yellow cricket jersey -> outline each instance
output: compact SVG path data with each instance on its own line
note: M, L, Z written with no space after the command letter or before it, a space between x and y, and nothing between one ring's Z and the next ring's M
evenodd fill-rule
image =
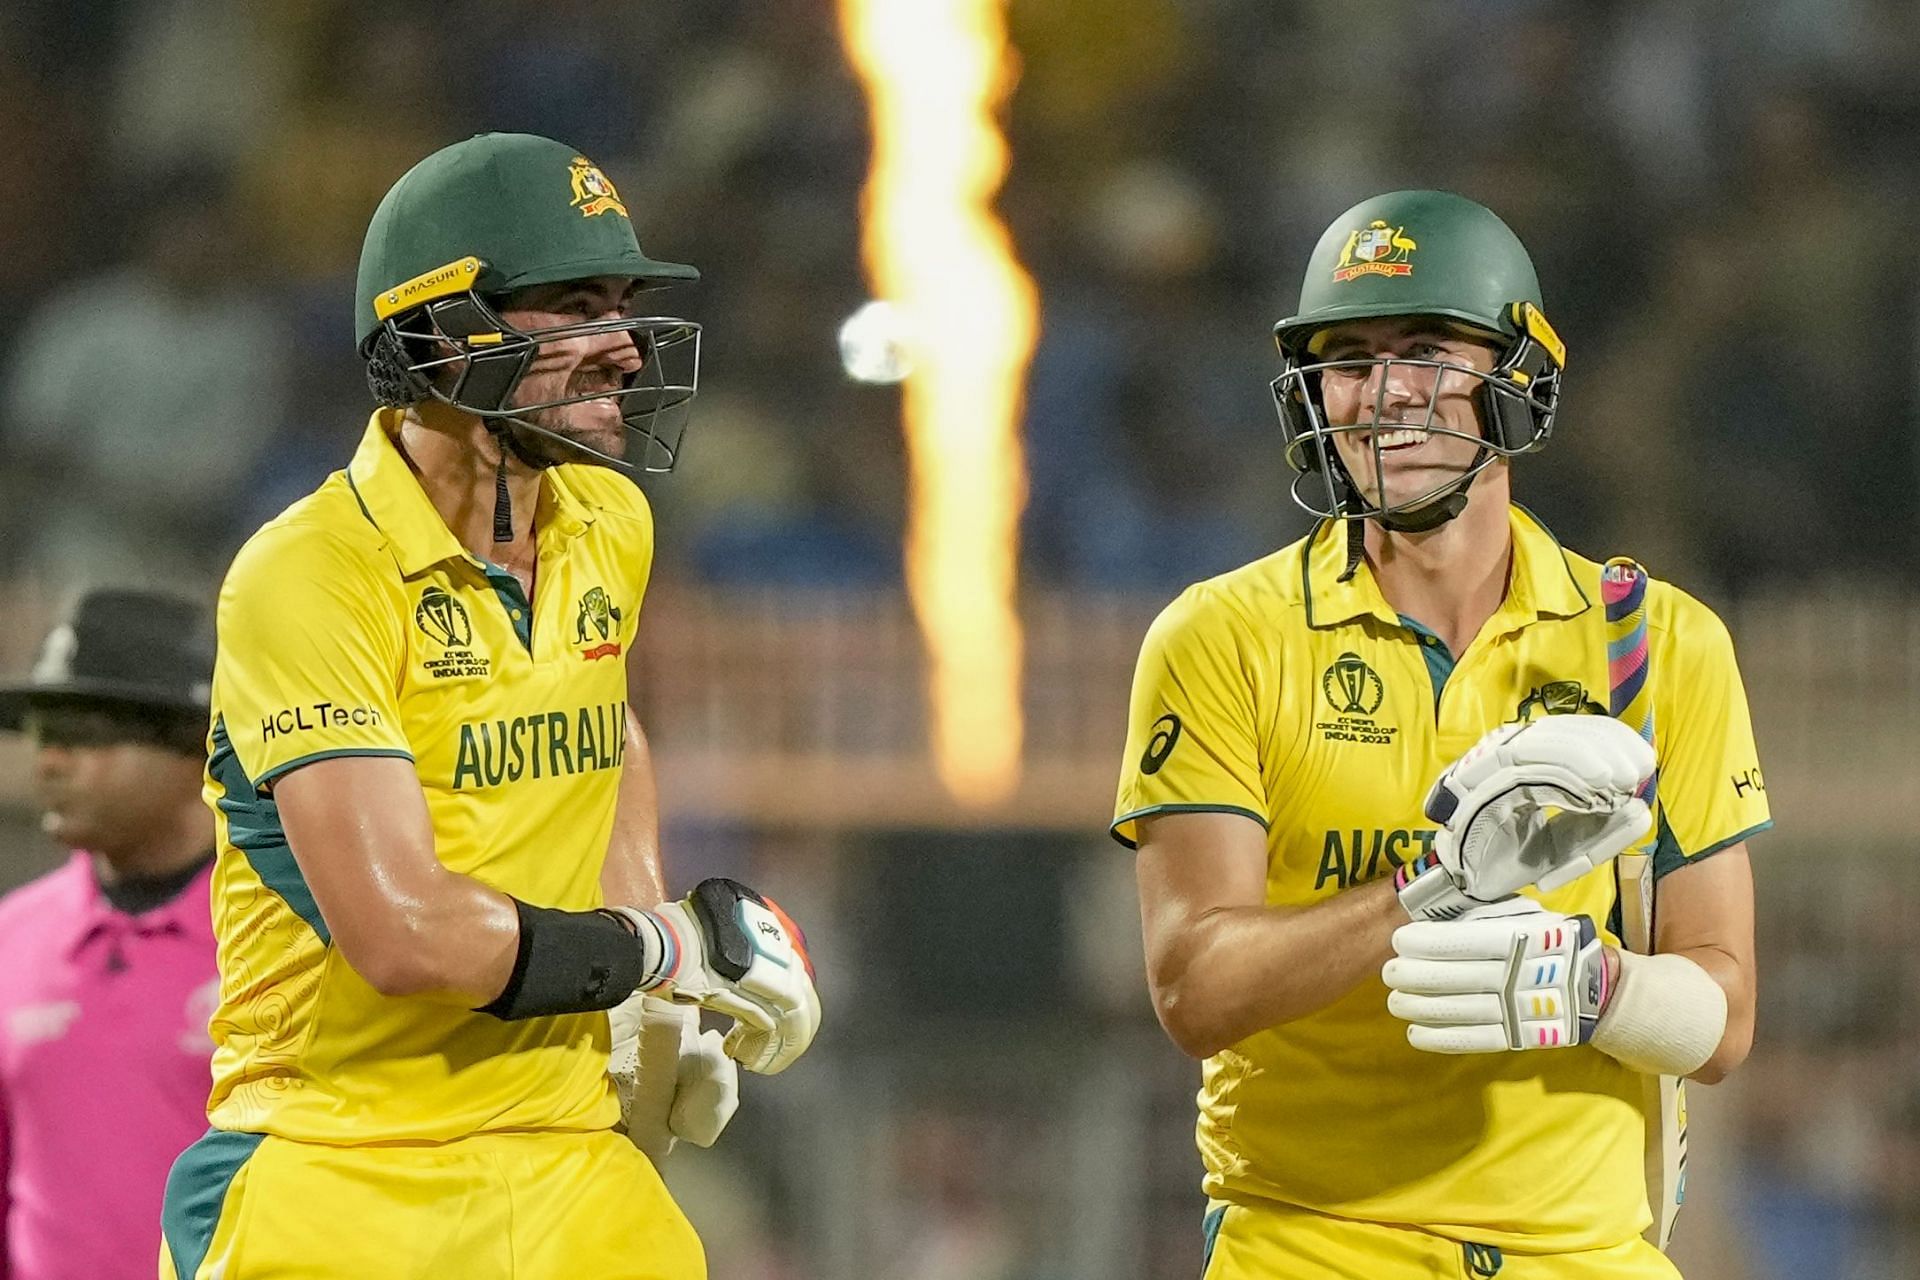
M440 517L392 440L400 415L377 412L350 464L253 536L235 559L220 594L207 800L216 813L218 850L212 893L221 980L209 1115L216 1127L329 1143L451 1139L493 1129L606 1129L618 1119L606 1073L607 1015L596 1013L506 1022L431 999L381 996L341 956L289 849L269 784L300 765L339 755L387 755L414 761L444 866L536 905L585 911L603 903L599 879L612 825L623 756L626 662L652 560L652 516L638 488L610 470L564 465L547 471L536 513L538 563L532 608L511 573L468 555Z
M1140 817L1175 811L1238 812L1267 829L1267 903L1300 908L1384 875L1429 849L1435 832L1421 808L1434 776L1495 725L1545 714L1607 714L1608 674L1599 564L1565 551L1529 513L1512 509L1513 560L1505 600L1457 660L1433 634L1390 608L1365 564L1344 584L1345 530L1327 521L1297 545L1186 590L1151 626L1138 663L1113 834L1131 846ZM1349 1218L1416 1225L1461 1240L1540 1252L1598 1248L1637 1234L1647 1222L1639 1077L1594 1048L1452 1057L1413 1050L1376 977L1319 1013L1255 1034L1204 1062L1198 1130L1207 1194L1223 1200L1275 1200ZM1646 594L1660 799L1655 860L1657 875L1717 852L1771 825L1745 697L1726 628L1710 610L1673 586L1653 580ZM1608 921L1616 902L1612 872L1604 868L1542 899L1552 909Z

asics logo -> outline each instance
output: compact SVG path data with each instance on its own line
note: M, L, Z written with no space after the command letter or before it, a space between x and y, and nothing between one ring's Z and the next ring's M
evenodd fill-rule
M1182 725L1178 715L1168 714L1153 723L1153 731L1140 762L1141 772L1149 776L1157 773L1164 764L1179 740L1182 730Z

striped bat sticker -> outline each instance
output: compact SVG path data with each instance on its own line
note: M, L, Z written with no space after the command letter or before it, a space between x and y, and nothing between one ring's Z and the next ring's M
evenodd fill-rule
M1647 574L1631 559L1614 558L1604 566L1601 585L1608 647L1609 713L1635 729L1651 746L1656 741L1646 616ZM1663 1252L1667 1250L1685 1191L1687 1140L1684 1082L1673 1076L1647 1076L1641 1105L1647 1119L1645 1171L1652 1220L1645 1237ZM1658 828L1657 767L1639 793L1657 817L1645 843L1620 855L1614 862L1624 945L1638 954L1652 954L1655 946L1655 882L1651 846Z

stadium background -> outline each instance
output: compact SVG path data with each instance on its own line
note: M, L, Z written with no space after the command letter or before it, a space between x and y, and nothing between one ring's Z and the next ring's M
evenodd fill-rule
M1557 437L1516 469L1520 496L1588 554L1630 553L1721 609L1738 639L1779 828L1758 842L1762 1020L1751 1062L1726 1086L1695 1090L1694 1180L1678 1253L1696 1279L1920 1274L1920 948L1913 943L1920 693L1913 218L1920 136L1920 12L1896 0L1311 5L1260 0L1014 0L1006 14L1021 73L1003 117L1013 163L999 206L1041 294L1042 333L1025 393L1029 488L1020 553L1026 725L1022 786L985 811L956 805L929 763L924 665L899 569L908 496L897 391L848 383L833 348L837 323L867 296L858 247L870 124L829 0L389 6L354 0L16 0L0 16L0 94L9 104L0 212L1 660L21 670L57 608L84 582L168 582L208 596L234 546L347 457L369 407L350 342L349 302L360 233L381 192L417 157L483 127L542 131L582 147L619 183L647 247L706 273L670 305L707 325L703 385L681 471L645 485L659 512L660 556L644 619L636 694L660 761L671 881L731 871L785 899L814 932L830 1022L811 1058L778 1082L748 1081L743 1111L716 1152L676 1155L669 1171L725 1280L1058 1280L1195 1274L1200 1206L1190 1129L1197 1070L1164 1041L1144 999L1130 864L1104 836L1132 655L1145 622L1178 588L1297 536L1266 387L1275 362L1267 334L1320 227L1359 196L1400 186L1448 186L1494 206L1530 245L1572 361ZM16 743L0 759L0 888L47 868Z

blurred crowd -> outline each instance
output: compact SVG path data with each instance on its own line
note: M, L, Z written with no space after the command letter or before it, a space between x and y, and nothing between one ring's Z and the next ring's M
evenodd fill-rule
M1902 0L1609 0L1578 6L1511 0L1341 6L1272 0L1010 0L1020 74L1005 113L1014 163L1000 204L1044 307L1025 405L1030 486L1022 557L1029 584L1164 596L1298 536L1267 385L1277 368L1268 329L1293 306L1304 256L1327 221L1363 196L1400 187L1450 187L1494 207L1530 246L1571 365L1556 439L1518 467L1517 491L1568 543L1599 557L1625 552L1712 598L1830 574L1905 577L1920 545L1915 239L1900 231L1920 195L1920 10ZM442 8L355 0L16 0L0 11L0 93L10 106L0 229L0 539L7 578L47 587L124 580L206 589L246 535L345 461L371 407L351 335L352 278L367 217L393 179L432 149L483 128L538 131L579 145L617 182L649 251L703 268L701 284L662 295L659 307L705 323L701 395L681 469L646 486L660 513L659 576L707 586L892 587L907 499L895 393L844 379L832 335L864 297L857 218L870 133L830 2L641 4L594 0ZM1763 950L1764 1024L1779 1050L1749 1067L1743 1163L1755 1237L1859 1252L1857 1271L1805 1261L1777 1273L1873 1277L1900 1229L1920 1236L1920 1098L1912 1084L1915 975L1872 985L1873 957L1788 906L1780 951ZM949 1181L927 1189L980 1217L966 1162L921 1162ZM1912 941L1865 896L1861 918L1910 954ZM977 1261L913 1273L934 1278L1023 1274ZM1809 1073L1835 1081L1825 1113L1799 1105Z
M1916 548L1913 269L1913 152L1920 139L1920 17L1894 0L1548 4L1473 0L1437 23L1408 6L1368 11L1254 0L1016 0L1008 11L1020 72L1006 115L1015 160L1001 205L1044 300L1025 421L1031 479L1023 560L1030 583L1162 592L1262 553L1298 533L1266 387L1275 367L1267 327L1291 307L1305 251L1328 220L1360 196L1399 186L1449 186L1492 205L1530 245L1572 361L1559 432L1548 453L1523 463L1519 491L1569 541L1601 554L1630 549L1665 575L1726 590L1833 569L1896 571ZM540 131L575 142L617 178L653 251L703 266L706 279L659 302L707 324L705 388L682 471L650 486L663 512L662 570L700 582L864 585L896 581L905 497L894 392L847 384L834 363L832 332L863 297L857 235L868 126L828 0L766 10L739 0L670 7L581 1L474 9L454 29L438 11L345 0L161 0L76 6L27 0L0 20L0 86L15 105L0 232L0 430L9 461L4 532L35 575L216 575L239 539L342 461L369 406L347 323L359 239L378 196L418 156L481 127Z
M1887 892L1887 883L1911 857L1907 848L1853 849L1851 858L1768 859L1764 845L1759 853L1761 974L1757 1051L1729 1084L1736 1143L1700 1155L1720 1165L1737 1193L1734 1232L1752 1280L1818 1275L1857 1280L1893 1280L1920 1274L1920 1078L1913 1069L1920 1056L1913 991L1920 988L1920 954L1911 941L1910 904Z

